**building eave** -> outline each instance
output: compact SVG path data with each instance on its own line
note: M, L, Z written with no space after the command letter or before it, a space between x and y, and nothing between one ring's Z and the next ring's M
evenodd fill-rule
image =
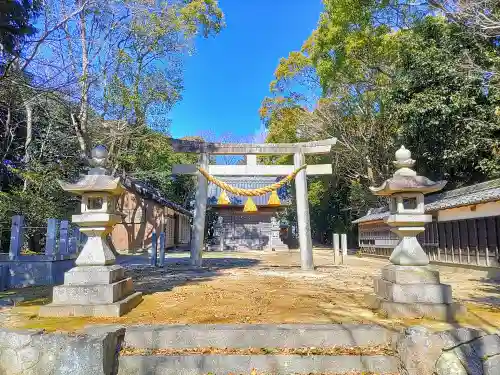
M172 209L187 216L192 217L192 213L188 210L177 204L169 200L164 197L155 189L147 186L142 182L138 180L135 180L129 177L124 177L122 181L123 186L129 191L137 193L140 196L145 199L149 199L161 205Z
M425 213L430 214L444 210L481 204L500 201L500 179L478 184L463 188L453 190L435 195L431 195L425 198L426 201L431 200L425 206ZM368 214L351 222L354 224L373 222L384 219L390 214L387 207L385 211Z

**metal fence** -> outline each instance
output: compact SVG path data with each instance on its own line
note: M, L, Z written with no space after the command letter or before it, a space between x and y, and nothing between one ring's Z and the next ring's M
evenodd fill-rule
M487 217L441 222L434 221L425 226L426 230L417 237L420 243L432 261L459 264L476 265L490 267L500 267L499 255L500 239L500 216ZM376 238L372 239L370 235L373 231L373 227L360 225L359 246L362 253L368 253L389 256L397 241L387 225L377 225Z

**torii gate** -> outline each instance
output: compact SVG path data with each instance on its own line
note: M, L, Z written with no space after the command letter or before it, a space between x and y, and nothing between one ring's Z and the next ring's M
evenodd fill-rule
M305 164L305 154L327 154L331 151L331 147L337 143L336 137L325 140L299 143L265 144L226 144L174 139L169 140L175 152L199 154L199 166L214 176L280 176L287 175ZM295 178L297 214L301 260L301 269L306 270L314 270L307 185L307 175L319 175L332 174L332 164L323 164L321 165L308 165L306 169L299 172ZM202 265L202 252L204 237L206 208L208 195L208 181L197 169L197 165L174 165L172 174L183 174L198 175L198 184L195 197L196 203L193 224L194 235L191 244L191 264L198 267ZM259 165L255 163L244 165L209 165L209 155L289 155L294 154L294 165Z

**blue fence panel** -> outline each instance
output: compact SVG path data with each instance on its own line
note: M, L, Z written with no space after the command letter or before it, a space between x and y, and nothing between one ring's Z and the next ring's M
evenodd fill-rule
M69 223L67 220L63 220L60 224L59 237L59 253L62 254L68 254L69 250Z
M163 232L161 232L159 238L160 238L159 242L160 250L159 265L160 267L164 267L165 263L165 233Z
M152 247L151 260L151 264L152 266L156 266L157 256L157 235L155 231L152 234Z
M17 215L12 218L11 234L9 252L9 259L14 260L20 256L24 238L24 216Z
M51 256L56 254L57 250L57 232L58 220L54 218L50 218L47 222L48 224L47 229L46 244L45 253L47 256Z

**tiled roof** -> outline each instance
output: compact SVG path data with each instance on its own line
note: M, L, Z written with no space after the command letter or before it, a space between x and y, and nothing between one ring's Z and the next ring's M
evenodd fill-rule
M141 181L127 177L121 180L124 187L130 190L137 192L140 196L144 198L153 200L161 205L168 207L176 211L189 216L193 216L191 212L179 205L163 197L159 190Z
M253 178L245 177L218 177L220 180L225 182L234 187L245 189L252 189L261 188L265 186L270 185L281 179L282 178L270 177L257 177ZM208 198L209 204L215 204L221 192L220 188L210 182L208 189ZM256 205L266 205L269 199L271 192L262 196L251 197ZM243 205L246 201L246 197L236 196L230 193L226 193L233 204ZM282 204L290 204L290 199L282 199L282 195L279 190L278 193Z
M469 186L437 194L433 194L425 197L425 212L427 213L463 206L489 202L500 200L500 178L482 183ZM378 220L383 219L389 215L388 207L380 207L382 208L372 209L364 216L353 221L353 224Z
M427 212L437 211L439 210L463 206L500 200L500 179L497 179L483 183L439 194L435 196L431 196L427 199L425 208Z
M379 207L381 208L370 209L366 215L353 221L352 223L357 224L357 223L373 221L379 220L383 219L389 215L388 207Z

